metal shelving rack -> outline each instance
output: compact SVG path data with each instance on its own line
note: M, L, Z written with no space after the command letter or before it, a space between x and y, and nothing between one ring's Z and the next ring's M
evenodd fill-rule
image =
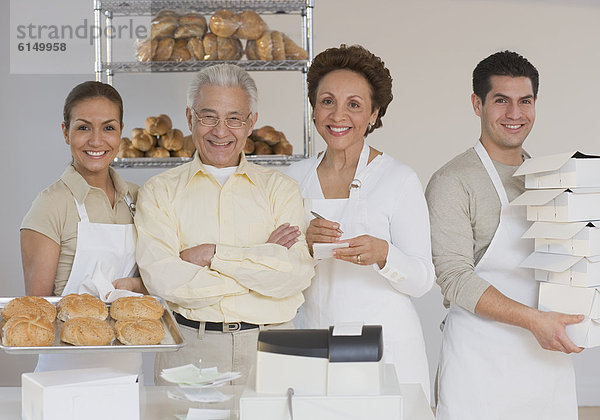
M113 18L119 16L153 16L161 10L166 9L185 12L197 12L206 15L220 9L227 9L237 12L252 10L260 14L296 14L302 17L302 46L308 53L308 59L295 61L291 60L278 61L240 60L226 62L238 65L248 71L301 71L303 76L304 114L304 153L290 156L284 155L247 155L248 160L259 164L270 165L288 165L293 162L310 157L313 153L313 129L310 117L310 106L307 87L307 72L313 57L313 16L314 0L181 0L177 1L119 0L94 0L94 21L97 28L101 28L103 14L107 37L104 45L101 37L94 37L95 67L96 80L112 84L114 75L118 73L194 72L223 61L143 62L114 62L112 58L113 44L110 30L113 26ZM191 160L191 158L116 158L112 165L118 167L173 167ZM106 51L103 56L103 46Z

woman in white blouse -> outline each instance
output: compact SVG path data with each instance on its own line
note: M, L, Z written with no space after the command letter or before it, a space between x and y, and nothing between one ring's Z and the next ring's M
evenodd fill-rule
M333 258L318 259L315 279L305 293L306 303L301 307L297 322L300 328L325 328L340 322L360 322L383 325L384 349L383 362L394 363L400 383L420 383L429 399L429 374L421 324L410 297L420 297L431 289L434 279L434 269L431 259L429 222L426 204L420 182L412 169L368 145L365 140L366 136L383 125L381 120L392 98L392 78L381 59L360 46L331 48L316 56L308 72L308 94L313 110L315 127L327 145L325 152L290 166L286 173L299 182L307 211L320 216L311 220L306 236L309 247L315 258L321 258L329 243L338 243L345 246L333 250Z

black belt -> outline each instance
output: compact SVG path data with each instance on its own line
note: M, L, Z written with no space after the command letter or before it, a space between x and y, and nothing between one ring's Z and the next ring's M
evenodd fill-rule
M210 322L204 322L205 326L205 330L213 331L228 332L234 332L243 330L254 329L259 328L260 325L243 322L224 323ZM175 318L178 323L182 325L197 329L199 329L201 323L200 321L190 320L184 317L178 313L174 312Z

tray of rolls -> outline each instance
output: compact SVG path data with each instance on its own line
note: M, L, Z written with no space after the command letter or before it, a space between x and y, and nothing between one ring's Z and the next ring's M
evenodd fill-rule
M99 299L88 294L72 294L62 297L0 297L0 327L1 341L0 346L6 353L17 354L100 352L108 351L143 352L175 351L184 345L184 340L176 323L164 300L155 296L124 297L117 299L111 304L106 304Z

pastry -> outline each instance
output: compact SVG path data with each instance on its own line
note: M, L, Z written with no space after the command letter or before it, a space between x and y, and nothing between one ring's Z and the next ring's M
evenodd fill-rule
M282 33L278 31L272 31L271 34L272 48L273 60L286 60L286 55L284 47L284 43Z
M198 25L194 25L190 24L191 25L184 25L177 28L174 34L175 39L195 37L202 37L206 34L206 29Z
M243 53L243 48L240 40L236 38L229 38L217 37L217 42L218 60L238 60L242 57Z
M289 60L306 60L308 57L308 53L304 49L299 46L291 39L286 35L282 34L284 45L286 57Z
M204 60L217 60L218 56L217 47L217 36L211 33L207 33L203 39L204 54Z
M168 61L172 54L174 48L175 42L173 38L164 38L159 41L156 52L154 57L154 61Z
M108 309L104 302L97 298L89 294L70 294L63 297L57 304L57 318L63 321L66 321L73 318L84 317L89 317L104 320L108 317Z
M260 60L265 60L269 61L273 60L273 51L272 53L273 47L271 37L271 31L265 31L261 37L256 41L258 55Z
M18 297L11 300L1 311L1 315L4 320L8 320L14 316L24 314L40 315L47 319L49 322L53 322L56 317L57 312L55 306L42 297L36 296L27 296L23 297Z
M151 35L152 39L158 39L168 37L172 37L178 25L178 19L174 16L167 16L163 16L157 17L151 21Z
M272 146L280 142L283 134L272 127L272 126L267 125L257 129L253 130L252 135L252 139L256 141L261 141L268 144L268 145Z
M214 12L209 21L209 27L211 32L216 35L222 37L231 37L236 31L240 25L239 18L232 12L229 10L221 9Z
M172 127L172 123L169 117L165 114L162 114L158 116L151 116L146 118L145 123L145 128L147 133L153 136L158 136L166 134Z
M183 138L183 148L177 151L171 151L171 156L176 157L192 157L196 149L192 139L192 135L188 135Z
M139 61L144 62L152 61L156 53L158 45L158 40L152 39L147 39L142 41L137 44L137 52L136 56Z
M173 52L169 60L172 61L178 61L178 62L191 60L192 56L187 47L188 41L187 39L178 39L175 43L174 47Z
M38 314L19 314L10 318L2 328L2 344L5 346L28 346L49 346L53 343L55 334L53 325L44 315Z
M106 321L90 317L80 317L71 319L65 322L62 328L60 336L61 341L71 344L81 346L90 346L109 345L114 338L114 330Z
M202 39L198 37L193 37L188 40L187 47L193 59L200 60L204 60L204 48Z
M111 304L110 313L112 318L118 321L123 321L139 319L152 319L157 320L161 318L164 311L164 307L158 300L151 296L145 295L143 296L137 296L123 297L116 300Z
M246 44L245 52L248 60L260 60L260 58L258 54L257 44L255 40L248 40Z
M251 40L255 40L261 37L262 34L267 30L267 26L263 19L255 12L250 10L242 12L237 15L239 23L239 26L235 34L238 38Z
M206 20L203 15L196 13L189 13L179 17L179 25L194 25L198 26L203 29L203 34L198 36L204 36L208 28Z
M143 152L147 151L154 146L155 142L154 137L142 129L135 129L136 133L132 132L132 136L131 141L132 145L137 149Z
M254 153L255 148L255 144L253 140L249 138L247 138L246 141L243 151L246 155Z
M256 141L255 143L255 147L254 154L257 155L268 155L273 154L273 152L270 147L270 146L265 143L261 141Z
M138 320L121 321L117 321L115 327L117 339L122 343L126 345L148 345L159 344L165 336L165 331L161 321L152 319L136 319Z
M159 138L158 145L170 151L175 151L179 150L183 148L183 140L184 136L180 129L171 129L164 135Z
M162 147L153 147L146 151L144 155L145 157L158 158L170 157L169 151L166 149Z

